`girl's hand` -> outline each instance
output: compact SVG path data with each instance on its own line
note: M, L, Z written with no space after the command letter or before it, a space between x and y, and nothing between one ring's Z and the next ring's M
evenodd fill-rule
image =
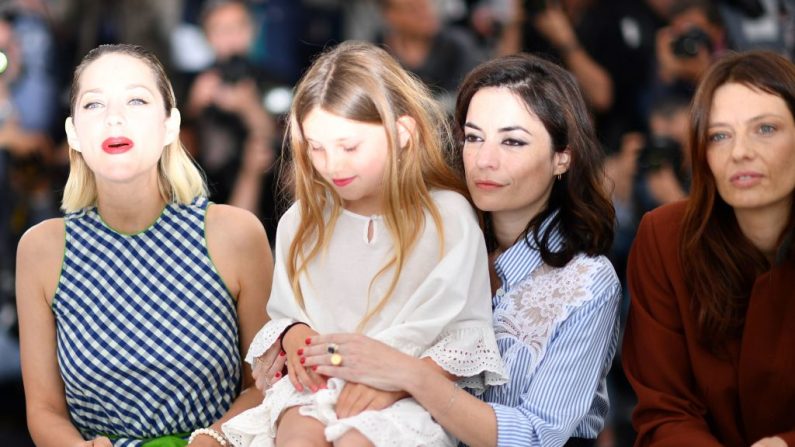
M371 338L360 334L332 334L312 336L310 344L305 351L306 359L305 366L313 368L317 367L316 372L325 376L341 378L346 381L363 384L383 391L402 391L407 389L407 381L424 367L422 360L412 357ZM332 352L336 352L341 363L337 365L332 365Z
M410 396L408 393L401 391L386 391L378 390L362 384L347 382L341 392L335 407L337 417L340 419L354 416L359 414L364 411L373 410L380 410L388 407L399 400Z
M291 382L297 391L302 392L307 388L313 392L326 387L326 379L308 368L311 365L305 365L305 351L308 347L310 337L318 335L318 333L305 324L297 324L289 328L282 338L282 345L286 353L288 374Z
M263 394L277 381L282 377L284 367L287 359L286 354L281 348L277 341L262 355L255 359L252 374L255 380L255 385Z
M109 438L103 436L99 436L91 440L85 441L79 444L80 447L113 447L113 445Z

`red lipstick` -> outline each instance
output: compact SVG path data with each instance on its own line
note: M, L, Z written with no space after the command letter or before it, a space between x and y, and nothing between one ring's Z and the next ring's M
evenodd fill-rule
M110 137L103 141L102 146L103 151L109 154L120 154L128 151L133 148L134 144L133 141L128 138L124 137Z
M355 177L347 177L349 178L335 179L332 180L335 185L339 187L343 187L349 184L353 181Z

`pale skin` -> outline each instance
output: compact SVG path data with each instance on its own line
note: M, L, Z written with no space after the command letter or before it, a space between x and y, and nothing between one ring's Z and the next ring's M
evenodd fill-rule
M98 212L109 226L122 233L135 233L146 229L159 216L166 204L158 191L156 162L163 147L176 140L179 134L179 113L174 109L166 116L152 70L143 62L131 56L109 54L101 57L87 67L81 79L79 100L74 116L67 119L66 128L70 146L82 152L96 179ZM51 219L31 228L23 237L19 245L17 263L17 301L20 323L20 340L29 429L37 446L110 446L111 442L105 437L85 441L70 421L56 353L56 321L50 308L58 283L64 250L64 219ZM223 205L211 205L207 211L206 236L208 250L218 271L236 302L241 347L248 346L259 328L266 322L265 307L270 288L273 264L267 238L258 220L246 211ZM109 129L112 135L124 135L130 137L141 154L124 159L103 160L96 137ZM220 431L222 422L262 401L262 394L255 388L250 368L244 364L242 391L226 414L210 427ZM191 447L218 446L218 442L207 436L197 436ZM86 97L82 91L95 90Z
M550 137L538 118L528 112L523 102L507 89L488 87L477 92L470 103L465 132L464 161L468 186L477 207L491 213L499 246L504 249L513 244L521 234L528 221L540 212L548 202L552 184L558 174L565 174L570 164L570 150L552 152ZM359 334L325 334L311 336L310 345L304 348L305 366L323 376L336 377L384 390L408 393L428 411L439 424L464 443L473 446L495 446L497 442L497 422L492 406L458 389L452 378L431 361L408 356L380 342ZM335 344L343 360L339 366L331 365L330 344Z

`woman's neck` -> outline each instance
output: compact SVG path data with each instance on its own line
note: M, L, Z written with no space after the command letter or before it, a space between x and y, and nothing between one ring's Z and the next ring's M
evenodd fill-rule
M104 187L98 183L97 209L104 222L116 231L127 234L135 234L148 228L161 215L166 203L160 193L155 180L154 185L148 184L143 187L139 184L114 185L110 187Z
M499 251L505 251L513 245L525 230L528 224L535 216L529 217L525 214L505 212L493 212L491 215L492 226L497 243Z
M759 250L772 262L775 258L777 246L782 233L790 219L791 201L784 206L769 207L762 210L735 210L735 214L740 230L752 243Z

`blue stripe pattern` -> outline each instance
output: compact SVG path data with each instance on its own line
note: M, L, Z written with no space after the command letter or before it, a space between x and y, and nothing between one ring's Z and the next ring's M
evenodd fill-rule
M620 284L612 266L604 256L590 259L596 262L597 267L587 287L592 297L570 312L567 318L554 328L541 362L533 361L537 351L530 349L514 335L498 336L497 342L510 378L509 384L487 389L482 398L492 406L497 417L498 447L563 446L570 437L595 438L603 427L609 408L606 384L606 377L618 345ZM494 264L502 285L493 299L495 311L508 309L508 300L503 298L509 292L530 278L531 273L543 264L540 253L534 246L530 235L526 241L519 241L499 256ZM563 238L556 230L550 240L550 246L555 252L562 247ZM576 257L570 262L578 262Z
M140 446L143 440L176 433L185 433L211 424L225 413L238 393L241 374L236 305L209 257L204 232L204 222L209 201L198 197L191 205L169 204L151 227L135 235L120 234L108 227L94 208L67 215L65 254L58 286L53 302L57 333L57 355L65 387L66 400L72 421L87 440L101 434L119 437L114 446Z

